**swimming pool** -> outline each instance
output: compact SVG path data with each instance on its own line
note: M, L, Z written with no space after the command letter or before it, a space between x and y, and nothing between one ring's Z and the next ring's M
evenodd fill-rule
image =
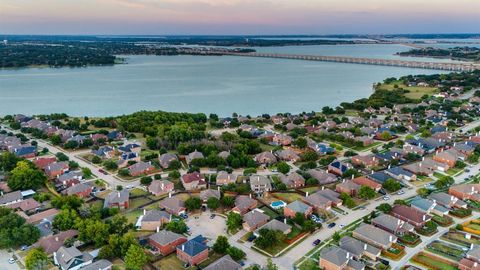
M270 204L271 207L275 209L281 208L286 206L286 203L285 202L280 200L281 201L275 201Z

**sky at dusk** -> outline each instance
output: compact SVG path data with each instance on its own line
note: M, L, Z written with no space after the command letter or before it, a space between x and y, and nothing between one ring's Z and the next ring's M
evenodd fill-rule
M480 33L480 0L0 0L0 34L147 34L152 35L175 34L351 34L422 33Z

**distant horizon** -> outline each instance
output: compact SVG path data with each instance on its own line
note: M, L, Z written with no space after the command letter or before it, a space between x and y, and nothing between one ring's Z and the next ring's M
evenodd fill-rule
M1 0L0 5L0 33L8 34L77 35L176 35L227 35L238 33L242 35L288 35L308 32L312 35L350 34L368 33L375 35L386 33L454 33L477 32L480 21L478 14L480 7L480 0L429 0L425 1L411 0L336 0L199 0L87 0L77 1L55 0Z

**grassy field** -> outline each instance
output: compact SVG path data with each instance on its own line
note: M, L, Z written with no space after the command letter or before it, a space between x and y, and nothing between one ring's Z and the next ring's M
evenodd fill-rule
M176 257L176 254L172 254L154 263L154 266L158 268L156 269L169 270L179 270L184 269L183 264L184 266L184 263Z
M452 246L440 241L436 241L432 243L427 247L429 251L455 261L459 261L460 259L464 257L464 251L458 248Z
M130 190L130 196L143 196L149 194L148 192L142 189L138 188L133 188L135 189Z
M286 203L290 203L296 200L298 200L304 197L299 194L295 193L275 193L271 195L273 195L277 198L286 202Z
M432 258L421 253L419 253L412 258L412 261L419 264L428 267L435 267L436 269L451 270L457 270L458 268L454 266L433 258Z
M140 198L131 199L130 202L130 207L133 208L137 208L142 205L148 203L152 201L147 198L143 197L138 197Z
M395 81L388 84L384 84L384 83L378 86L377 89L382 90L388 90L390 91L395 89L395 85L397 85L399 89L400 87L411 92L405 94L406 97L414 99L419 99L424 95L430 95L436 93L439 89L435 87L428 87L412 86L408 86L404 84L400 81Z

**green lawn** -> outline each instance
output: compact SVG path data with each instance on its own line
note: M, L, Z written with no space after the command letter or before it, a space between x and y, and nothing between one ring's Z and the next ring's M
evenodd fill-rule
M272 219L274 219L279 216L279 214L273 211L265 206L259 208L259 209L265 212L263 213L267 215Z
M220 258L224 256L223 255L215 253L216 252L210 252L209 254L209 258L198 265L201 269L203 269Z
M428 250L434 253L442 256L455 261L459 261L460 259L464 257L464 251L451 245L449 245L443 242L439 241L434 241L434 242L429 245L428 244L427 250Z
M143 196L149 194L148 192L142 189L138 188L133 188L135 189L130 190L130 196L136 197L137 196Z
M378 89L387 90L391 91L395 89L395 85L406 90L409 90L410 92L405 94L406 97L414 99L420 99L424 94L430 95L436 93L438 90L438 88L434 87L409 86L408 86L404 84L400 81L396 81L391 83L387 84L382 83L381 85L376 88Z
M449 270L457 270L458 268L449 264L443 262L422 254L421 253L416 255L411 260L417 263L418 263L427 267L435 267L436 269Z
M296 200L298 200L304 197L299 194L295 193L273 193L272 195L277 198L286 202L286 203L290 203Z
M127 213L124 215L127 219L129 223L131 223L135 224L139 216L143 214L143 210L139 209L132 211Z
M316 262L312 259L308 259L304 261L297 269L302 270L315 270L320 269L318 263Z
M138 197L140 198L131 199L130 202L130 207L133 208L138 208L138 207L147 203L151 202L152 201L145 197Z
M174 253L154 263L154 266L158 268L156 269L169 270L182 270L185 268L183 267L184 263L180 260L178 259L175 253Z

